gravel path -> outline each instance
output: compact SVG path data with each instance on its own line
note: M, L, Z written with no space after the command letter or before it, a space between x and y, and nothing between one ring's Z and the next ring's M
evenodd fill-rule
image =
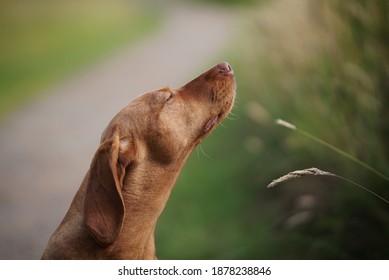
M0 259L39 259L49 237L63 217L88 168L93 155L97 147L101 133L111 118L123 107L138 95L156 88L167 86L178 87L219 61L220 53L232 39L235 18L230 12L196 6L188 8L180 7L168 11L166 21L156 34L101 62L93 68L49 90L45 97L29 104L0 122Z

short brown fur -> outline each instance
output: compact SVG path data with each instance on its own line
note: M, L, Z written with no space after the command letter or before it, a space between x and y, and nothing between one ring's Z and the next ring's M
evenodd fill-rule
M173 187L183 166L191 152L231 110L235 96L235 82L233 72L228 63L220 63L184 86L175 90L168 88L154 91L140 96L118 113L109 124L103 133L101 143L92 160L90 167L63 220L51 237L41 259L156 259L154 240L154 232L158 218L163 210Z

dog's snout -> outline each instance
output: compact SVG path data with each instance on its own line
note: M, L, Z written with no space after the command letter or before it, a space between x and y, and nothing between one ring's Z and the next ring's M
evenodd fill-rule
M232 69L228 62L224 62L217 65L218 70L219 68L220 73L224 73L224 74L232 72Z

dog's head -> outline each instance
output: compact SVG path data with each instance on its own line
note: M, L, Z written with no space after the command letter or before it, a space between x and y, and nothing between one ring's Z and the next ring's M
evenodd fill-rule
M112 244L118 237L121 230L125 212L135 208L147 208L143 211L152 211L153 205L148 203L155 198L163 205L156 210L158 216L162 210L180 170L194 147L201 142L230 111L233 105L235 96L235 81L233 72L228 63L220 63L179 89L164 88L140 96L116 115L103 133L101 144L92 161L88 179L84 207L84 222L88 231L99 244L105 246ZM147 188L143 181L147 181Z

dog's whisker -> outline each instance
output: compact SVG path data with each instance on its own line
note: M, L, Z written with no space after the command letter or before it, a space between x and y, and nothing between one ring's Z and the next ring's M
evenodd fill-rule
M235 111L239 109L237 108L232 108L229 114L235 115L239 115L233 111Z
M200 143L199 148L203 154L207 159L211 159L211 157L206 154L201 145Z
M231 116L233 117L227 116L226 115L226 119L228 119L234 121L238 120L239 118L239 116L235 115Z
M240 118L241 117L237 114L229 114L229 115L225 117L228 119L230 119L235 120Z

